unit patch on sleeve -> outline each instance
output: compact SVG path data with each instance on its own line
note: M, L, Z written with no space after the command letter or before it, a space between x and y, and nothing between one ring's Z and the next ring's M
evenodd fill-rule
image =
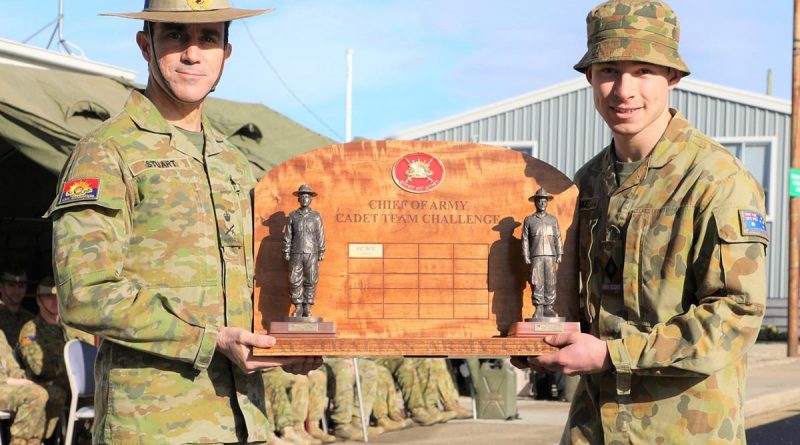
M59 204L63 204L80 201L98 200L100 182L99 178L83 178L69 181L64 184L58 203Z
M20 339L20 345L23 346L27 346L33 344L36 340L36 336L25 336Z
M748 210L739 210L741 225L741 229L742 235L754 235L768 238L768 233L765 221L764 216L760 213Z

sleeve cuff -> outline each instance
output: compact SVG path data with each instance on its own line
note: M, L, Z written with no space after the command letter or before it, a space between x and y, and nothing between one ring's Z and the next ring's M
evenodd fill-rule
M615 339L606 342L610 358L615 369L616 377L616 391L618 395L629 395L631 390L631 362L629 353L624 344L622 339Z
M194 368L200 370L207 369L210 363L216 348L216 343L219 331L215 326L207 326L203 331L202 337L196 358L194 362Z

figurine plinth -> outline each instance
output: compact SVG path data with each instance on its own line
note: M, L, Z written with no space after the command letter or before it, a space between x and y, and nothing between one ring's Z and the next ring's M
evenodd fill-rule
M279 338L336 338L336 328L334 322L324 322L321 317L286 317L287 321L280 322L276 321L270 322L269 335Z
M566 322L564 317L545 317L539 318L536 317L527 319L525 322L518 322L513 324L509 331L508 337L515 338L538 338L568 332L580 332L580 323L576 322Z

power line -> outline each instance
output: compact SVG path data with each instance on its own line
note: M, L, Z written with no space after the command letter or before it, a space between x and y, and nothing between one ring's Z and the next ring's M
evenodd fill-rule
M269 60L254 37L245 19L242 22L249 37L264 61L284 87L305 110L340 140L342 140L341 135L333 129L308 106L304 103L296 93L289 86Z

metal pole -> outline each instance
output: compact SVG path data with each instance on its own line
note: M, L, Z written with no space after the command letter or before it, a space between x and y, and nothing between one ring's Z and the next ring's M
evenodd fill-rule
M798 356L798 292L800 288L798 280L800 273L800 241L798 237L800 233L800 197L790 197L789 258L789 284L788 307L788 327L787 356L792 357ZM800 0L794 0L794 22L792 88L791 167L795 169L800 168Z
M59 42L62 47L68 54L72 54L65 40L63 32L64 5L64 0L59 0L59 10L57 26Z
M365 416L363 398L359 372L357 364L358 359L354 357L352 360L354 371L356 386L361 422L362 431L364 439L364 443L369 441L367 427L368 420ZM370 413L366 413L367 417Z
M345 134L345 142L352 142L352 72L353 50L352 48L348 48L346 52L346 111Z

